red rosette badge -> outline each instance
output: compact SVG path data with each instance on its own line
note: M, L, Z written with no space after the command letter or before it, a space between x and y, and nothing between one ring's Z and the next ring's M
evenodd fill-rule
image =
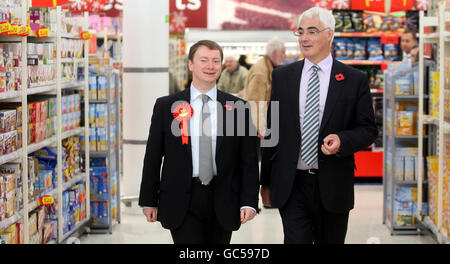
M190 104L186 103L181 103L183 104L180 104L176 107L175 108L172 113L174 118L180 122L181 135L182 139L182 144L188 144L188 126L187 121L192 117L193 113L193 109Z

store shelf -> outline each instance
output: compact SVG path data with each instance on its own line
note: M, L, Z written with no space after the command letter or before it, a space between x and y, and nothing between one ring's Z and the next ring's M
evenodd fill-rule
M428 115L424 115L423 118L423 123L425 124L439 126L440 124L439 119L436 117L435 117ZM450 123L445 121L443 121L443 125L444 133L446 134L450 134Z
M341 60L339 61L347 65L380 65L388 63L392 62L390 61L380 61L362 60Z
M50 84L39 86L35 86L27 89L27 95L30 95L42 93L53 91L57 90L56 89L56 83L52 83Z
M438 99L436 102L438 117L425 115L425 110L419 105L419 120L418 127L421 128L425 125L431 125L433 129L427 130L431 140L424 141L422 136L423 132L419 128L419 148L420 158L424 160L429 158L434 164L425 168L421 162L419 166L417 201L418 205L421 205L423 200L428 202L428 213L433 215L433 221L426 215L421 224L431 231L439 243L448 243L448 238L446 206L450 201L447 195L445 180L447 176L446 165L448 161L444 155L448 150L449 141L445 135L450 133L450 124L444 120L447 113L444 90L445 80L447 78L445 60L450 54L450 32L444 30L446 23L450 21L450 12L445 10L445 2L438 3L437 11L435 16L425 16L425 11L420 11L419 16L420 34L419 45L420 49L419 56L419 92L420 98L426 98L424 92L427 90L424 84L428 83L429 87L428 91L439 91L432 96ZM433 65L428 66L423 55L424 45L426 42L436 43L432 45L434 57ZM428 182L428 191L421 189L422 181L430 177L434 178ZM427 26L435 27L434 33L424 33ZM437 72L439 77L431 77L432 72ZM429 79L425 79L427 73L430 74ZM423 102L422 106L425 108L427 102ZM423 101L419 99L419 104ZM420 206L417 211L421 211ZM424 195L428 193L428 197Z
M3 155L0 156L0 165L16 160L20 158L22 154L22 148L11 153Z
M83 86L84 86L84 81L74 81L76 82L72 82L62 83L61 85L61 89L72 89L79 88Z
M73 229L65 233L64 234L61 239L60 242L62 242L68 238L77 231L81 228L88 224L90 221L91 220L87 218L75 225L75 227Z
M43 148L51 145L55 143L56 141L56 136L53 136L53 137L46 139L38 143L35 143L28 146L28 150L27 148L29 154Z
M35 199L43 195L51 195L58 201L62 201L62 192L68 189L77 182L82 181L86 182L86 199L89 200L89 181L86 173L80 173L68 182L64 182L62 170L62 140L72 136L81 135L89 136L89 131L83 127L61 132L62 118L62 89L78 89L83 88L88 94L88 81L76 81L68 83L61 83L65 80L62 74L64 64L72 63L79 67L84 67L86 77L88 73L88 58L61 58L65 53L62 46L64 38L81 40L78 33L66 34L61 32L65 27L64 23L68 21L63 19L68 13L62 10L61 5L41 11L51 15L54 19L44 22L53 24L48 28L55 28L58 32L51 32L50 36L42 39L37 37L34 31L27 37L20 37L0 36L0 42L15 42L21 44L23 57L19 62L22 82L19 91L11 91L0 93L0 100L13 101L22 107L22 128L28 128L28 103L33 100L29 95L50 95L55 99L56 117L57 121L55 125L56 134L38 143L28 144L28 129L23 129L23 148L11 153L0 156L0 165L13 161L22 163L23 210L19 214L0 222L0 228L7 227L17 221L18 217L23 217L23 227L24 243L30 243L29 217L27 213L40 206ZM54 169L56 180L53 184L55 188L47 190L30 199L28 184L34 184L28 181L28 154L49 146L54 146L58 165ZM34 46L27 43L38 43L35 45L42 45L42 43L52 43L56 57L50 60L45 59L38 64L54 65L56 75L56 79L50 82L31 85L28 78L34 72L28 72L28 59L37 58L37 55L29 55L29 49ZM26 24L31 1L25 0L14 1L12 10L23 19L18 23ZM74 32L82 28L88 29L88 13L84 12L84 17L70 19L69 23L73 24ZM55 217L58 221L58 237L55 243L60 243L63 237L62 230L62 203L58 202ZM88 54L88 41L83 41L83 46L84 54ZM90 219L90 209L88 201L86 207L86 218ZM88 123L89 113L84 111L84 123ZM66 47L73 51L72 54L77 54L74 47ZM89 169L89 163L85 166ZM78 227L74 227L74 233ZM87 158L90 153L86 153Z
M61 136L63 140L64 139L65 139L69 137L80 135L83 133L84 133L84 129L86 128L82 127L78 127L80 128L76 128L68 131L63 132Z
M61 63L75 63L79 64L84 63L84 58L61 58Z
M21 217L22 216L18 213L17 213L12 216L11 217L4 220L0 221L0 231L8 227L12 224L16 223Z
M4 100L9 99L16 98L21 96L21 91L9 91L1 93L0 94L0 100Z
M394 37L401 37L401 34L403 33L393 32L335 32L334 36L337 37L368 37L366 38L381 37L385 36Z
M57 188L51 188L53 189L46 190L43 192L34 197L33 196L33 201L29 203L29 212L33 211L34 210L40 206L39 199L41 197L45 195L50 195L48 196L56 197L57 195ZM83 181L85 181L86 174L84 173L78 173L75 177L62 185L62 192L66 191L67 190L77 183Z
M450 242L447 238L445 234L441 233L439 229L437 228L433 222L429 217L430 216L426 216L422 222L424 226L428 228L439 243L444 244L449 244Z
M371 93L374 94L383 94L384 92L384 90L382 89L370 89Z

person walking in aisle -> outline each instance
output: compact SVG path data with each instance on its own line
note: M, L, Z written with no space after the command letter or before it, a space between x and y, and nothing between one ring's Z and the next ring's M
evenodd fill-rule
M270 97L272 86L272 71L286 60L286 51L284 42L276 38L275 38L268 41L266 45L266 55L260 59L250 68L245 85L243 99L249 102L253 102L256 104L251 104L252 119L259 135L261 135L262 130L266 127L266 119L267 107Z
M230 55L225 57L225 68L222 72L219 80L217 84L217 88L222 91L228 93L242 97L243 91L245 84L248 72L248 70L244 67L239 64L237 59L234 55Z
M244 102L240 99L216 89L216 82L220 74L223 55L221 47L213 41L203 40L194 44L189 51L188 60L189 69L192 73L192 82L191 87L181 92L157 99L154 108L146 150L139 199L139 204L143 209L143 213L149 222L160 221L163 227L170 230L174 243L217 244L230 244L232 231L238 230L241 225L254 218L258 204L259 183L258 166L256 151L256 130L252 137L248 126L243 136L236 133L238 128L236 118L230 120L230 116L237 117L236 105ZM246 120L251 126L249 110L244 110ZM234 127L233 136L229 132L229 126Z
M324 244L331 243L341 244L345 242L349 212L354 207L354 153L368 147L374 140L377 134L367 75L332 58L330 51L334 34L335 22L332 12L316 6L302 13L299 19L299 26L295 33L298 37L300 48L305 59L273 70L271 101L268 112L275 102L279 103L279 141L277 146L263 149L263 155L261 177L261 193L263 204L278 208L282 220L284 236L284 243L311 243ZM272 121L268 113L268 128L270 128Z

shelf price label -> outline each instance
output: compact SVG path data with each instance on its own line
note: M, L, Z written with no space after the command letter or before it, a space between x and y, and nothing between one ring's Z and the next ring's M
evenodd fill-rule
M54 203L54 198L52 196L48 195L46 195L42 196L39 200L39 204L45 206L46 206L50 205Z
M49 36L50 32L50 30L48 28L44 27L41 28L36 31L36 34L39 39L40 38L45 38Z
M89 40L92 36L92 34L90 32L86 31L80 33L80 38L84 40Z
M8 32L5 33L9 36L16 36L18 34L18 30L19 26L16 24L11 24L10 29Z
M0 23L0 34L5 34L10 31L11 25L9 22L4 21Z
M398 44L399 40L399 36L395 33L384 33L381 37L381 44Z
M18 29L18 31L17 35L20 36L24 37L29 35L31 32L31 27L27 25L20 25Z

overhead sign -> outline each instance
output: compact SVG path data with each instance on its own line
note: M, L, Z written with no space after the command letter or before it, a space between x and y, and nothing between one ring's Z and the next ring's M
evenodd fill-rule
M170 25L169 26L171 33L183 33L185 28L207 28L208 21L207 20L207 0L170 0L169 5L169 10L170 14L169 21Z

